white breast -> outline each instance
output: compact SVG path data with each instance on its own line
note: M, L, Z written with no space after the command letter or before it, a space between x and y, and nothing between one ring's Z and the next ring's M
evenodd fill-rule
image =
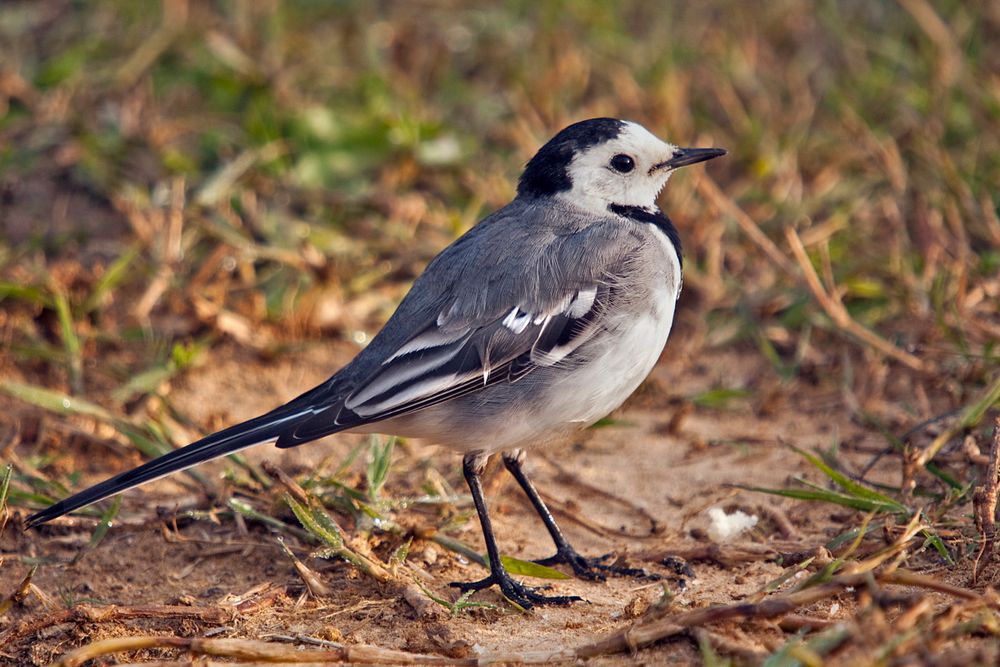
M607 338L592 360L557 381L550 395L554 398L549 412L570 415L572 422L588 425L604 417L622 404L638 387L651 371L662 352L670 332L681 283L680 263L673 245L662 231L654 227L650 228L662 247L663 253L652 253L666 262L658 268L668 268L664 277L660 271L652 271L662 282L652 287L648 307L638 312L616 314L609 327L616 335Z

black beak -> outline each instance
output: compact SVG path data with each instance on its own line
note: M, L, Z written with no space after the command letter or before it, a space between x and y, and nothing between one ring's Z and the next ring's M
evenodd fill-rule
M677 168L694 164L716 158L727 154L726 150L718 148L679 148L675 150L672 158L663 162L657 164L652 167L651 172L661 169L667 169L672 170Z

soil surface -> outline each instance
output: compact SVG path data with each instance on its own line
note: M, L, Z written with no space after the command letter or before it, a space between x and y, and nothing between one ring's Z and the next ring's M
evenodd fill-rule
M175 476L127 493L118 522L96 548L86 549L95 519L67 518L33 533L6 530L4 551L13 559L6 568L8 587L26 574L32 558L44 563L32 582L53 601L50 610L33 597L14 613L15 624L45 617L72 601L131 607L150 605L225 606L241 595L260 598L225 621L157 617L96 622L69 621L26 632L2 650L11 664L45 664L74 647L102 638L142 634L257 638L304 636L427 653L468 656L510 654L583 645L622 628L657 604L679 609L735 602L753 595L784 570L767 559L725 564L711 558L690 558L686 576L669 555L707 552L710 508L739 509L760 519L756 527L736 540L793 551L814 549L842 531L853 514L828 506L806 505L732 487L736 484L781 488L791 474L811 476L805 465L780 440L811 448L838 442L883 442L839 415L836 395L827 388L803 386L793 394L781 392L781 409L736 399L720 409L693 407L683 399L718 386L765 388L778 382L756 354L716 352L710 365L683 361L683 344L669 349L649 379L607 426L583 432L575 440L530 453L527 470L552 506L572 543L585 555L614 554L662 579L611 578L602 583L569 579L552 582L552 594L581 596L584 602L518 612L493 589L472 597L493 606L420 615L404 600L342 562L308 558L309 545L291 545L330 589L320 597L310 594L269 529L220 516L214 521L177 518L177 509L212 506L185 477ZM172 400L198 422L211 428L250 417L320 381L351 352L346 347L315 344L266 363L230 345L207 367L192 372L172 390ZM500 544L507 554L525 559L548 556L552 545L529 504L500 465L492 468L486 485ZM458 454L410 440L397 448L385 493L390 497L417 494L429 467L441 471L445 483L464 495ZM480 579L486 570L430 541L417 538L410 547L408 562L435 595L454 601L459 595L447 582ZM312 469L334 468L362 438L344 434L288 452L262 446L248 452L251 460L269 460L299 479ZM629 655L600 658L595 664L684 663L699 660L698 645L685 635ZM97 444L79 447L81 486L136 462ZM755 623L753 630L729 628L747 647L772 651L785 641L778 629ZM415 507L394 512L397 521L406 526L435 523L436 509ZM482 550L479 526L472 517L449 534ZM850 600L827 601L807 610L813 616L836 618L851 606ZM402 543L400 536L376 535L372 543L383 558ZM200 468L210 478L232 466L215 461ZM456 510L471 513L467 499ZM364 461L352 466L360 476Z

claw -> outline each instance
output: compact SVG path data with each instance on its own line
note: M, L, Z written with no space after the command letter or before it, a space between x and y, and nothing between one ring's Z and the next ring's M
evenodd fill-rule
M526 610L538 605L552 604L557 605L564 605L583 600L578 596L546 596L535 592L548 587L537 588L526 586L512 578L504 571L500 576L494 573L483 579L471 582L453 582L448 584L465 592L470 591L478 591L496 585L500 588L501 592L509 601Z

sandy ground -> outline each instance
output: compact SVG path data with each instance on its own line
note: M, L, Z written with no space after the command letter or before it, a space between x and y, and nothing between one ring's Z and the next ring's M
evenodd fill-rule
M554 500L557 516L574 545L584 554L623 553L629 562L665 576L662 583L615 577L602 584L571 579L553 582L553 593L580 595L586 602L519 613L491 589L474 597L497 606L420 618L408 604L341 563L307 558L308 548L297 551L332 589L327 597L310 596L269 530L253 524L243 533L229 518L220 523L147 520L155 507L205 506L207 501L179 476L126 494L120 522L97 548L79 554L89 538L92 520L72 520L28 534L9 528L4 537L6 554L43 559L34 581L59 610L68 601L122 605L216 605L261 586L286 591L224 623L159 618L96 623L60 622L26 634L0 649L10 664L44 664L72 648L103 637L146 634L259 638L271 635L300 635L421 652L460 655L511 653L580 645L622 628L670 591L674 609L732 602L754 593L783 571L777 563L760 561L725 566L709 561L691 561L694 577L683 580L661 562L669 550L707 544L708 508L740 509L761 519L740 541L814 548L836 534L849 513L735 489L733 483L781 487L792 473L810 475L801 461L778 441L784 439L808 448L871 438L832 409L836 397L827 390L807 387L784 393L780 411L750 399L735 400L724 409L695 408L683 419L675 418L686 397L717 386L754 388L759 395L778 382L755 354L734 352L716 355L710 369L667 355L641 389L616 415L616 424L583 433L576 440L530 455L528 470L541 490ZM312 344L266 364L230 347L207 368L192 371L173 388L172 399L197 422L211 429L252 415L324 378L350 350ZM487 484L501 549L520 558L544 557L552 550L546 533L511 478L498 468ZM427 467L434 466L455 489L464 492L458 455L418 441L398 448L385 492L390 496L415 492ZM408 557L438 596L456 599L448 581L479 579L485 570L432 543L417 539ZM360 439L338 436L285 453L266 446L250 451L252 459L273 461L296 476L325 461L340 461ZM698 646L683 636L629 655L600 658L594 664L682 664L699 660ZM78 455L91 458L83 479L93 481L128 464L107 450L92 447ZM778 629L755 623L751 633L734 626L730 632L749 647L773 650L785 640ZM34 597L7 618L22 623L51 613ZM479 525L472 519L452 535L481 549ZM425 509L397 511L397 519L406 526L434 519ZM13 557L4 569L7 589L27 572L27 565ZM401 541L386 535L374 549L385 558ZM656 533L631 503L660 523ZM829 602L810 610L821 618L831 614ZM219 473L226 463L204 465L202 472ZM135 659L171 655L153 652L135 655Z

